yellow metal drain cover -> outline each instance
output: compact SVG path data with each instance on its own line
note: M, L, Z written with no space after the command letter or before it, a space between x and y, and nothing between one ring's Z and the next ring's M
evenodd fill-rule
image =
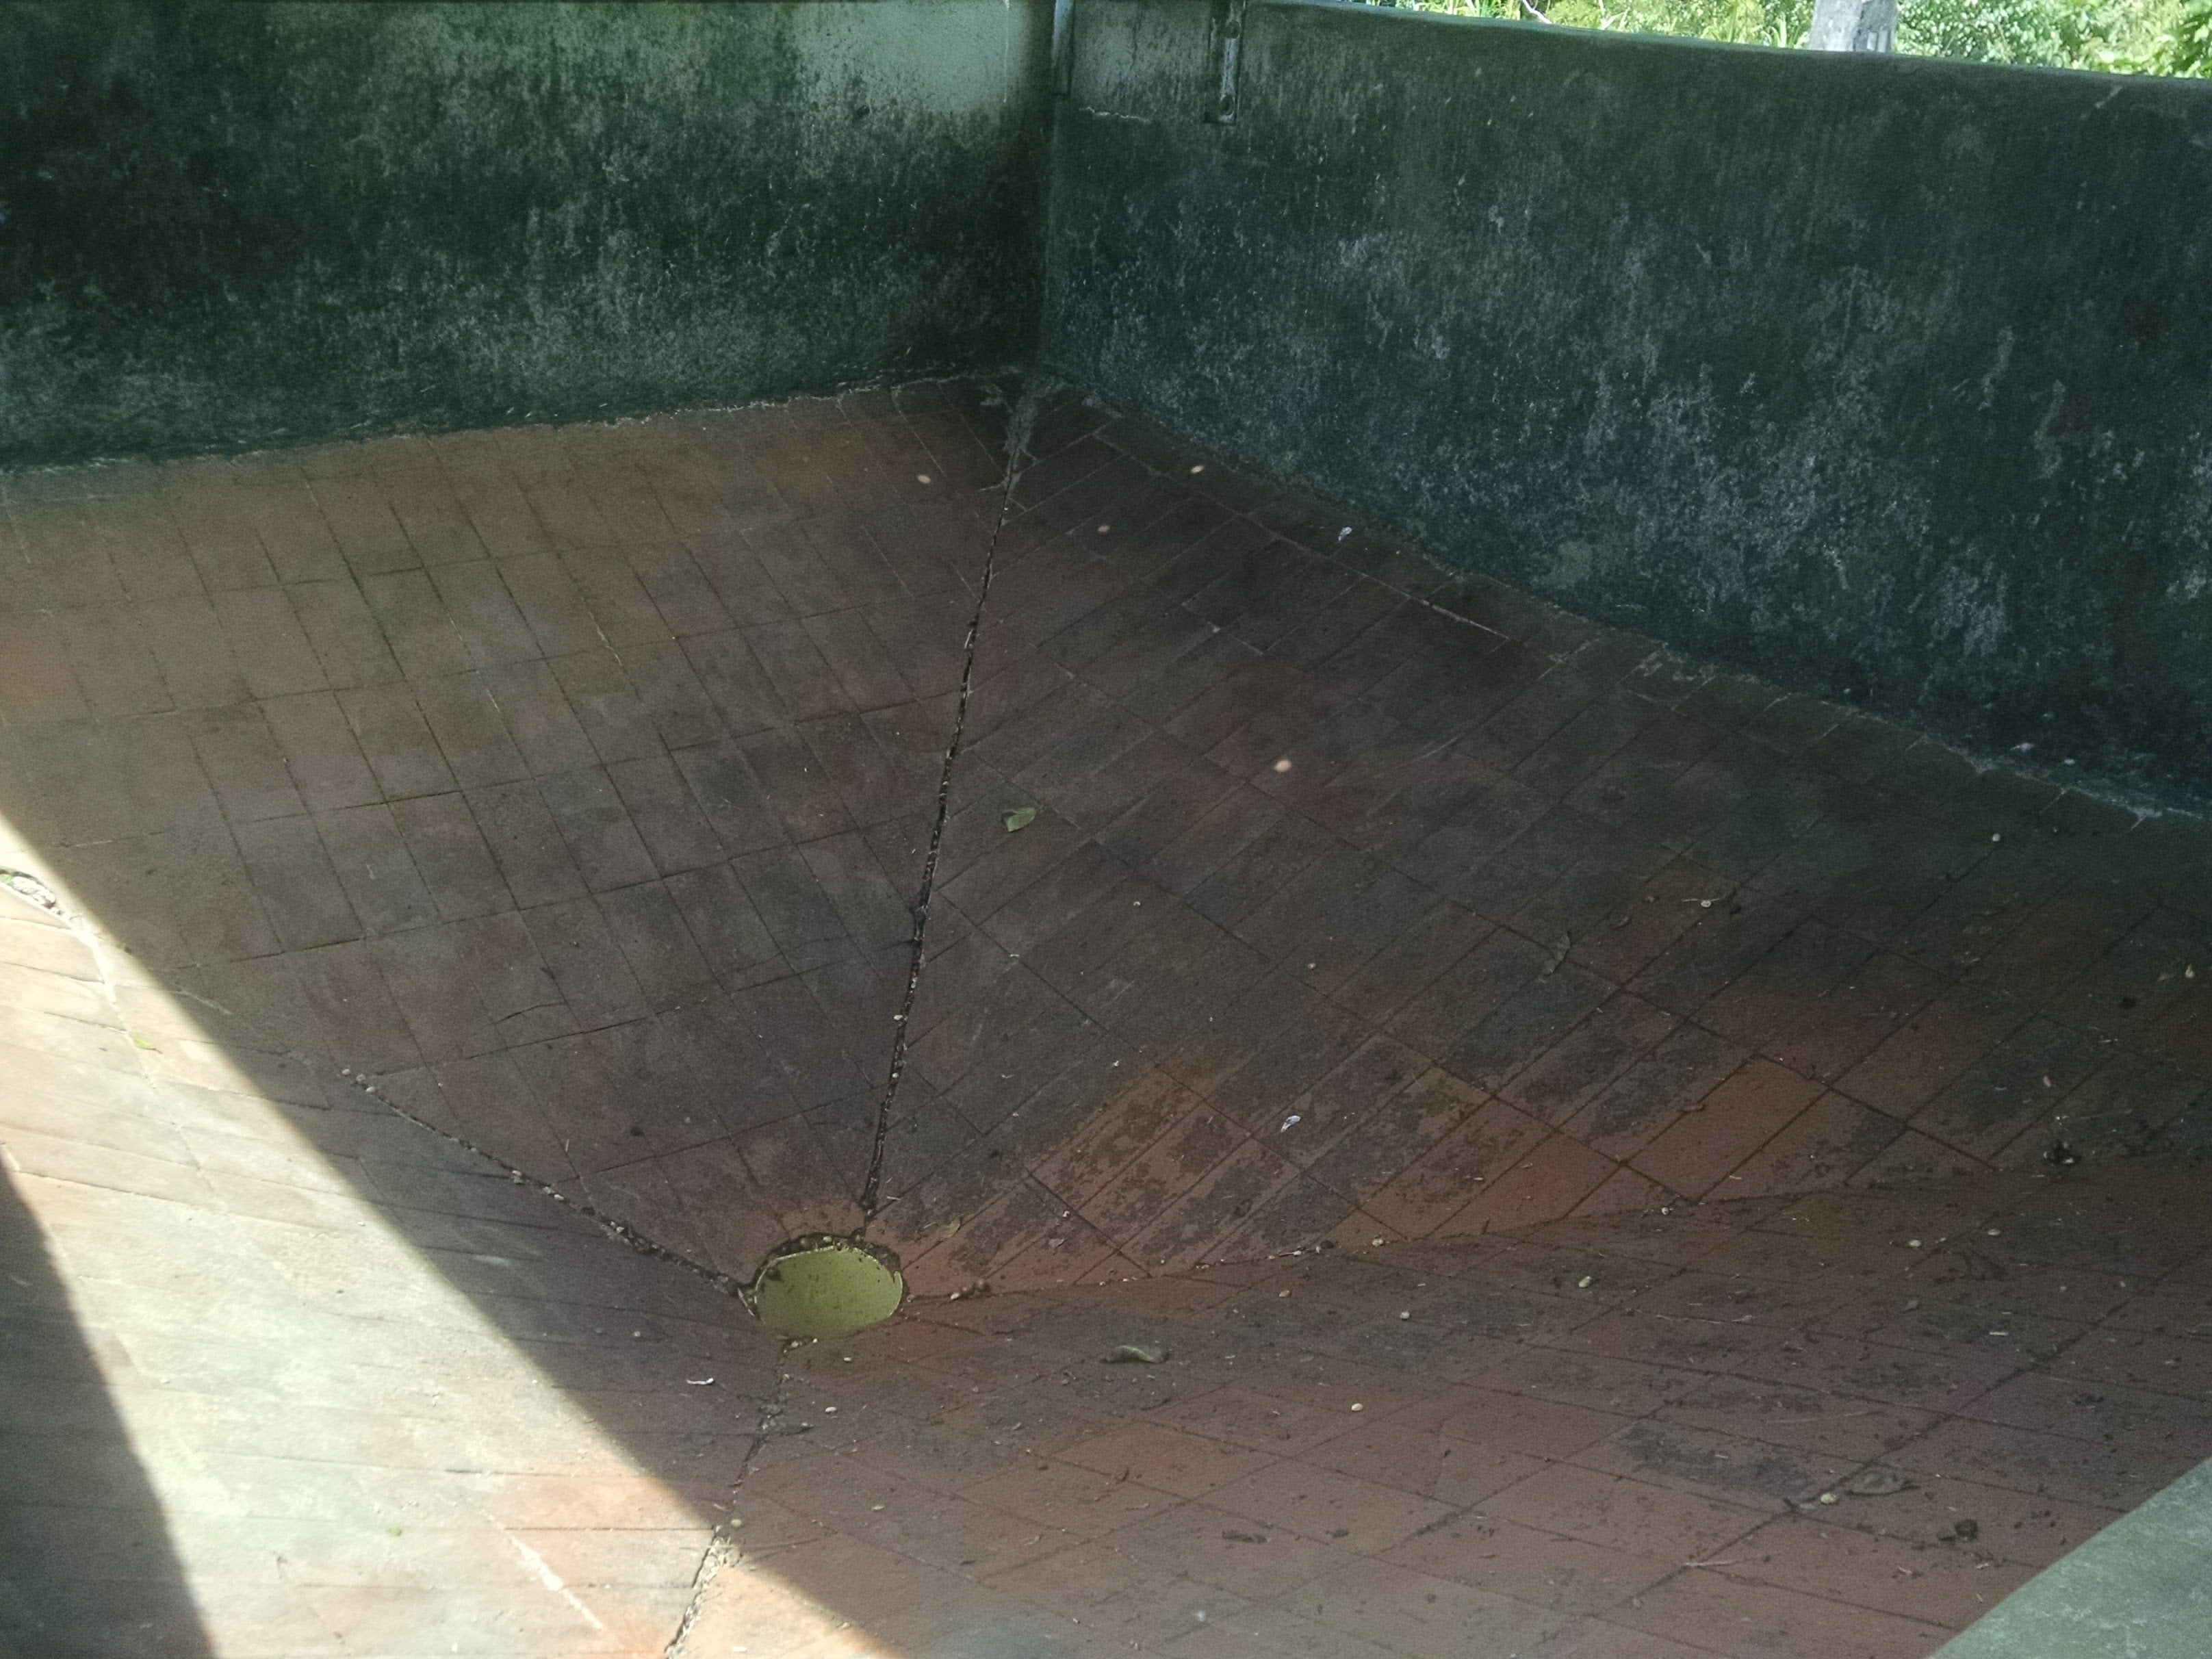
M793 1240L770 1255L755 1281L749 1298L753 1312L763 1325L780 1336L795 1340L836 1338L866 1328L889 1317L902 1304L904 1285L894 1259L849 1239L826 1235Z

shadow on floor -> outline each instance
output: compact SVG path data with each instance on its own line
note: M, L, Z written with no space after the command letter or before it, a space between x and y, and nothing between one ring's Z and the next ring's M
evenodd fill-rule
M628 1248L570 1208L419 1124L327 1066L271 1047L218 1010L191 1006L80 921L0 893L0 1140L6 1142L9 1344L0 1356L0 1538L6 1659L441 1652L558 1656L660 1653L678 1626L775 1385L775 1350L731 1297L698 1273Z
M1089 1308L1061 1353L1024 1355L923 1320L788 1367L713 1284L622 1245L428 1122L730 1272L864 1164L943 737L981 517L898 492L995 478L988 442L968 432L964 475L906 438L807 428L820 409L710 453L743 482L710 526L694 454L655 457L629 433L535 433L521 489L461 440L446 464L222 484L126 519L64 502L0 575L27 578L0 661L0 805L70 894L147 964L106 1004L79 963L0 1006L14 1168L137 1254L105 1274L164 1349L173 1445L246 1444L195 1497L214 1550L323 1553L254 1598L212 1582L201 1610L295 1636L288 1656L413 1641L424 1618L518 1643L533 1656L665 1650L737 1484L791 1500L746 1514L744 1553L914 1654L980 1650L961 1635L1012 1618L1004 1580L1080 1534L1090 1477L1026 1466L1149 1406L1100 1395ZM1473 1235L1587 1206L1688 1210L1693 1200L2040 1162L2058 1112L2075 1147L2168 1146L2204 1115L2207 903L2194 842L1915 747L1908 736L1684 671L1639 644L1525 606L1471 629L1438 574L1292 518L1284 501L1204 498L1082 428L1024 481L1034 513L1002 548L893 1161L900 1243L953 1284L1122 1276L1345 1237ZM1036 1566L1018 1651L1074 1651L1075 1579ZM1425 1364L1413 1307L1365 1332L1363 1388ZM1242 1562L1246 1525L1197 1516L1203 1546ZM223 1504L244 1490L273 1522L241 1543ZM1850 757L1870 748L1891 794L1869 805ZM861 462L878 440L924 459ZM1194 1435L1235 1437L1193 1403Z

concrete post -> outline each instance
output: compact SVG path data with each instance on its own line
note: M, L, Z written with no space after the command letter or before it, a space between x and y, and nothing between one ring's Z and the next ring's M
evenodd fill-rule
M1814 16L1805 45L1814 50L1858 52L1893 52L1898 22L1898 0L1816 0Z

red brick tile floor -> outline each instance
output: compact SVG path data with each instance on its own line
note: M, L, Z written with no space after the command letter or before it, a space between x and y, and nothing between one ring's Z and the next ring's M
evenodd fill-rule
M16 1656L750 1655L759 1659L1424 1656L1918 1656L2212 1449L2212 1184L2201 1167L2145 1164L1678 1206L1424 1243L1376 1237L1129 1281L915 1300L895 1321L845 1340L780 1348L695 1268L640 1251L310 1059L277 1051L34 907L0 914L10 1079L0 1099L0 1655Z
M725 1620L710 1596L681 1654L1320 1656L1700 1656L1918 1658L2126 1509L2212 1454L2212 1190L2201 1170L2130 1168L2088 1180L2017 1176L1909 1189L1727 1202L1630 1218L1570 1221L1443 1245L1359 1244L1124 1284L919 1302L889 1328L786 1353L781 1413L738 1492ZM848 1614L854 1631L793 1647L749 1632L740 1588L767 1577ZM1165 1349L1160 1364L1110 1362L1125 1343Z
M2212 826L2186 814L2136 814L2046 774L1978 764L1885 721L1728 673L1423 559L1314 501L1255 481L1062 392L1045 399L1007 477L1005 410L972 387L928 386L597 426L407 437L224 459L64 469L0 478L0 806L32 866L179 994L210 1002L665 1247L738 1278L792 1233L856 1225L879 1118L888 1129L874 1231L927 1291L1164 1273L1338 1238L1449 1237L1580 1214L2142 1154L2184 1157L2212 1143Z
M241 1652L412 1651L449 1629L479 1653L659 1651L688 1601L687 1654L1921 1652L2066 1545L2209 1452L2203 1150L2212 1139L2212 833L1708 667L1464 575L1064 394L1046 401L1007 489L1002 410L969 389L921 387L760 410L0 478L0 859L58 892L82 927L11 926L0 1016L10 1332L0 1512L47 1556L148 1594L112 1630L182 1630L191 1610L136 1565L170 1550ZM883 1332L777 1360L702 1273L741 1278L784 1235L871 1219L926 1297ZM422 1501L475 1516L443 1555L343 1531ZM73 1546L107 1510L154 1522L118 1559ZM521 1526L548 1573L611 1612L584 1620L499 1534ZM415 1365L374 1363L380 1340L459 1379L421 1413ZM880 1214L858 1204L878 1116L889 1129ZM1168 1346L1160 1365L1103 1364L1127 1339ZM732 1391L700 1420L691 1361ZM676 1262L595 1237L596 1216ZM121 1428L161 1450L134 1476Z

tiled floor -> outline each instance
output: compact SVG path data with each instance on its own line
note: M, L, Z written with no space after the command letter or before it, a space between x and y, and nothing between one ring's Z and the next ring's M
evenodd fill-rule
M1430 1243L1367 1242L1128 1283L930 1300L852 1340L780 1352L696 1271L628 1249L453 1143L392 1115L356 1082L281 1052L28 906L0 914L11 1073L1 1096L0 1655L32 1659L335 1655L940 1659L1258 1659L1917 1656L2212 1449L2212 1188L2202 1170L2143 1165L1681 1206Z
M178 1000L98 939L0 892L0 1655L9 1659L270 1659L460 1653L512 1659L664 1652L775 1386L774 1348L702 1274L625 1249L552 1200L392 1110L331 1070L268 1050L206 1008Z
M2032 1574L2212 1451L2212 1194L2201 1174L2127 1170L2097 1182L2007 1176L1917 1191L1728 1202L1667 1215L1568 1223L1445 1245L1367 1245L1147 1281L925 1304L897 1326L792 1356L787 1417L738 1496L750 1568L850 1608L871 1637L819 1652L1453 1657L1461 1655L1923 1656ZM1107 1364L1121 1343L1164 1346L1158 1365Z
M539 429L154 468L93 469L9 479L0 598L0 809L50 880L181 990L235 1012L281 1045L329 1058L490 1152L734 1273L791 1232L853 1224L851 1143L871 1128L910 957L911 915L992 504L985 412L926 389L876 401L568 432Z
M76 927L9 897L0 921L0 1653L936 1655L1914 1655L2212 1449L2212 837L2197 819L2136 815L1723 674L1466 580L1061 395L1038 420L1000 531L1002 410L956 387L781 409L0 478L0 863L49 884ZM885 1204L871 1223L930 1301L851 1344L777 1354L716 1288L788 1233L854 1224L881 1113ZM1164 1345L1161 1363L1104 1364L1120 1342ZM579 1203L673 1257L625 1249Z
M732 413L377 442L224 461L77 470L9 478L0 564L0 808L44 874L179 989L234 1012L275 1044L328 1059L494 1156L733 1276L792 1232L854 1224L886 1083L972 620L972 678L875 1225L926 1290L1119 1278L1336 1238L1457 1237L1566 1215L2203 1146L2212 1129L2212 832L1966 761L1882 723L1702 668L1418 558L1060 394L1036 422L979 610L1000 492L1002 410L956 387Z

